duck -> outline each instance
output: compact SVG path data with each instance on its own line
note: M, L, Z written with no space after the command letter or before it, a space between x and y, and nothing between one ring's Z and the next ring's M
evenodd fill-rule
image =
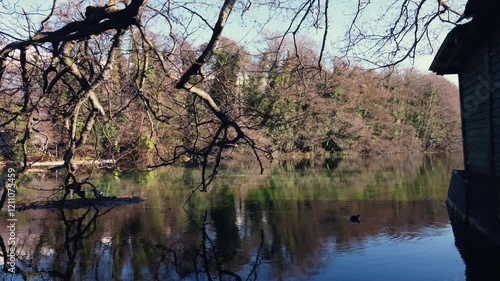
M354 223L360 223L360 219L359 221L360 216L359 214L357 215L353 215L350 217L350 221Z
M104 197L103 192L96 189L94 189L93 192L95 198L102 198Z

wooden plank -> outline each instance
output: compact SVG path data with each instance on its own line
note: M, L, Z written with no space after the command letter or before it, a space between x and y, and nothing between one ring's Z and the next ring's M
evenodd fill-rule
M473 129L469 129L465 130L468 136L488 136L489 132L489 127L482 127L484 128Z
M495 175L496 177L500 177L500 168L496 170L495 171Z
M467 123L478 121L485 121L487 118L487 108L486 104L477 106L474 106L474 104L468 104L468 105L461 107L461 112L462 116L464 119L464 124Z
M466 123L479 121L484 122L485 122L486 119L485 112L469 113L465 112L461 115L464 117L464 121L463 124L465 125Z
M466 168L467 170L472 172L474 173L481 174L485 174L485 168L487 171L487 168L485 167L478 167L471 165L470 165L466 166Z
M487 158L479 159L475 159L468 157L466 163L467 164L471 166L482 167L480 168L487 169L488 167L488 162Z
M494 123L495 122L500 122L500 100L494 100L492 104L492 112L491 117Z
M469 151L471 152L467 153L467 163L475 165L485 165L485 167L488 167L488 153L486 152L479 152Z
M500 63L500 45L494 48L494 49L490 54L491 65L494 66Z
M471 136L465 135L464 139L464 143L463 145L468 147L471 145L487 145L489 141L487 137L487 135L481 136Z
M471 69L467 72L463 74L462 75L459 80L459 83L462 87L462 85L466 85L471 82L474 83L481 79L486 77L487 73L487 71L486 67L482 66L474 69Z
M480 112L484 112L488 110L489 105L488 102L490 100L483 97L474 96L470 96L465 98L465 99L460 101L461 103L461 109L463 114L464 114L468 112L470 116L470 111L476 113L471 115L475 115Z
M495 138L500 138L500 131L496 130L498 131L493 131L492 134L492 138L497 139Z
M500 62L500 41L499 43L495 43L494 46L496 46L490 53L490 57L492 62Z
M470 81L470 83L460 85L461 92L464 97L469 95L482 96L487 95L485 94L488 90L488 88L486 80L481 80L477 79L474 81Z
M490 60L491 65L491 69L492 73L493 73L500 70L500 54L496 54L498 55L491 57L491 62Z
M495 108L499 108L500 106L500 100L498 99L494 99L492 103L492 107Z
M496 153L498 154L494 155L494 159L495 165L500 165L500 154ZM498 149L500 149L500 146L496 145L495 147L495 151L500 152Z
M497 29L492 35L494 36L490 37L491 46L495 46L490 50L490 57L493 57L500 53L500 37L498 34L499 31L500 33L500 29Z
M491 101L493 102L491 107L492 113L500 110L500 100L496 100Z
M462 125L464 144L464 154L466 161L466 169L476 170L480 172L488 169L488 150L483 148L489 148L488 129L475 128L467 125L476 122L487 122L489 106L487 101L490 99L488 91L488 80L489 82L488 64L486 44L482 44L464 59L464 67L460 74L460 101L462 117ZM480 136L481 131L484 136Z
M493 170L495 175L498 176L500 172L500 163L498 163L494 165Z
M497 27L492 33L492 36L488 39L490 39L491 46L494 46L490 52L490 56L494 56L499 53L500 53L500 28Z
M500 117L500 110L496 110L492 112L492 118L494 118L494 119L498 117Z
M484 168L474 166L470 165L466 165L466 169L469 171L473 172L474 173L480 174L484 174Z
M487 80L485 80L481 78L482 79L477 79L467 84L463 83L465 84L460 85L460 92L461 94L464 98L471 95L480 97L483 96L488 96L487 91L488 93L488 84Z
M500 126L497 124L496 124L492 126L491 129L493 133L497 133L500 134Z
M496 155L493 161L494 161L494 165L493 165L495 170L498 169L500 169L500 157L499 157L500 155ZM497 154L499 154L498 151Z
M487 135L482 135L484 136L466 136L464 145L467 145L468 147L471 145L485 145L489 143L489 140Z
M472 78L476 78L481 72L487 73L487 65L479 63L477 62L485 60L483 59L485 58L480 58L478 57L471 60L466 61L465 60L464 65L468 66L467 68L463 69L460 73L461 77L460 81L467 80Z
M488 86L478 85L474 85L474 86L467 89L463 89L462 94L462 96L465 101L469 101L471 99L477 100L480 102L484 102L488 100L489 100L490 92L487 87Z
M484 134L486 135L478 136L470 135L466 135L465 138L466 143L464 145L468 144L469 145L483 145L488 144L489 140L488 139L488 135Z
M485 137L484 140L479 139L475 140L470 140L463 144L465 145L468 150L473 151L486 151L485 146L487 146L488 142L488 141Z
M467 156L467 160L470 163L477 165L484 165L488 166L489 164L489 157L488 152L482 151L478 152L474 151L469 151Z
M465 60L463 65L468 66L459 74L463 74L462 75L465 80L472 78L475 78L482 73L487 73L487 65L485 64L484 55L484 51L482 52L477 52L477 54L473 54L469 57L470 58ZM478 63L481 62L483 63Z
M490 59L492 63L492 65L498 63L496 62L500 62L500 39L497 39L492 41L490 46L493 46L489 54ZM498 37L500 38L500 36L496 36Z
M489 107L490 107L489 100L489 96L485 93L481 93L477 95L472 95L464 97L463 100L460 100L461 111L464 116L477 114L479 112L483 112L488 111Z
M498 155L495 155L494 159L495 165L500 165L500 155L496 154ZM500 148L500 147L496 146L498 148Z
M500 71L495 71L497 72L493 72L493 81L499 81L500 79Z
M472 80L472 79L468 81L463 83L462 83L459 85L461 94L466 96L474 93L478 91L478 89L481 90L481 88L484 88L484 86L478 85L479 81L478 79Z
M472 86L474 86L483 81L487 81L487 75L486 68L482 68L477 70L472 73L468 73L468 75L462 78L459 83L461 89L468 88Z
M500 165L500 155L496 154L498 155L495 155L494 160L496 164Z
M463 133L465 138L471 138L468 140L473 142L475 141L479 141L484 138L485 139L487 140L487 136L488 136L487 132L483 132L482 134L478 134L469 130L464 130ZM476 137L477 139L477 140L475 139Z
M487 127L488 137L487 154L486 156L488 161L488 170L489 174L492 174L493 166L493 159L492 154L493 150L492 143L493 136L492 127L492 109L491 104L492 102L492 98L491 94L493 90L492 75L491 76L492 70L492 65L491 60L489 54L490 50L492 49L491 44L486 44L486 52L484 55L484 61L487 67L488 78L487 81L482 81L483 84L485 84L487 93L486 92L486 97L488 98L487 102L491 106L488 106L487 115Z
M474 124L471 122L465 121L463 124L463 133L468 136L473 136L486 135L488 130L487 124L486 124L484 120L479 120L475 122L474 123L475 124L481 123L484 125L482 126L478 125L477 127L465 127L469 124ZM482 131L476 131L478 130L484 130Z
M478 47L477 47L469 53L466 59L464 60L468 61L472 61L473 62L478 60L476 59L480 59L484 53L486 51L484 47L485 45L483 44L479 45L478 43Z
M493 133L492 131L494 137L500 137L500 128L498 127L493 127L492 129Z
M487 144L474 144L466 143L465 145L469 154L472 153L484 153L487 155L489 151L488 146Z
M479 121L468 122L464 122L464 129L474 129L485 128L485 122L483 120L479 120Z
M495 91L492 92L492 98L493 100L497 100L500 99L500 87L496 87L498 88L493 90ZM498 83L500 84L500 80L499 82L495 82Z
M467 169L473 172L475 172L483 174L488 172L488 165L487 161L484 163L478 163L466 162L466 165Z
M494 160L494 168L493 166L495 176L500 176L500 152L499 150L495 150L497 151L496 154L497 154ZM500 147L499 148L500 150Z
M465 118L469 118L469 117L483 114L485 119L488 116L484 113L488 110L488 105L486 101L480 102L482 101L478 100L468 99L467 101L462 103L461 106L461 110L462 114Z
M498 71L498 67L500 64L500 53L497 53L492 56L490 56L490 63L491 71L493 72Z

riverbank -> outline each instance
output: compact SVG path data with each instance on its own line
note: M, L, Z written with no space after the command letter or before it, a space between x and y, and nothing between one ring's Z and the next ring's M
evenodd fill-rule
M60 166L64 164L64 161L28 161L27 164L28 169L37 169L48 170L54 167ZM110 159L105 160L77 160L73 161L73 165L81 165L90 166L88 165L98 166L109 165L107 164L115 165L117 161ZM23 166L24 163L21 161L0 161L0 167L13 166Z

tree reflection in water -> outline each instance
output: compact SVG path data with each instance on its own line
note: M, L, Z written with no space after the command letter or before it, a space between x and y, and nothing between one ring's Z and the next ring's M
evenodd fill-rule
M208 219L208 211L204 212L203 219L200 225L193 220L199 232L199 241L196 247L192 241L184 242L181 248L177 243L168 246L158 242L163 239L130 239L119 241L115 230L111 233L103 223L98 221L107 215L108 223L111 209L103 211L89 207L86 211L64 210L59 210L58 220L62 223L53 225L55 237L43 237L50 233L41 233L33 240L30 235L24 236L23 243L18 248L18 269L16 274L11 274L2 266L4 270L0 275L0 280L157 280L178 279L193 275L196 279L209 280L256 280L258 267L262 259L261 253L264 242L264 233L261 231L261 242L250 271L246 276L241 276L230 270L224 262L228 257L217 248L218 242L212 239L208 229L211 223ZM123 228L117 231L126 235L131 225L122 224ZM2 257L6 255L5 245L0 235L0 247L2 251ZM146 253L145 257L149 262L149 266L144 267L148 262L144 261L141 252ZM49 246L51 238L58 243ZM62 248L57 247L62 244Z
M441 228L446 222L446 212L440 208L441 204L427 201L401 202L396 205L385 202L369 202L361 206L355 201L330 204L326 201L270 201L242 200L229 193L222 192L215 207L189 210L171 209L159 217L157 212L145 210L143 206L131 206L103 212L93 210L75 211L44 212L38 216L50 221L46 227L32 223L28 232L38 238L23 235L25 243L18 249L25 254L20 256L20 272L14 280L180 280L253 280L274 278L286 280L293 277L306 280L314 276L321 267L325 251L333 249L339 253L346 253L362 246L365 240L385 233L396 239L417 239L421 229L433 225ZM365 221L362 228L343 217L347 211L354 208L379 219ZM175 221L186 215L187 222ZM3 274L0 279L7 280L11 276ZM264 260L267 267L263 270L259 270Z
M50 279L61 280L73 280L77 265L78 255L84 246L82 242L86 239L94 234L97 228L97 221L98 217L109 212L108 210L99 215L99 210L88 209L82 214L70 217L70 212L62 209L59 210L60 218L64 226L64 236L63 240L64 250L63 254L57 256L54 261L58 260L60 267L51 267L48 269L44 269L45 265L49 261L42 258L37 259L35 254L34 258L30 259L17 253L18 265L16 274L10 274L6 273L7 276L11 275L14 281L18 276L22 280ZM31 249L23 249L23 247L29 247L28 237L22 245L22 247L17 246L17 250L25 253L31 251ZM51 249L37 246L45 254L51 253ZM6 278L6 276L1 277Z
M191 178L196 177L195 170L183 170L172 173L143 174L129 179L102 178L99 188L117 196L140 195L147 199L144 203L120 207L104 212L92 210L53 211L39 210L19 213L19 237L24 244L18 247L21 273L12 280L297 280L320 279L333 276L339 280L357 280L353 275L366 269L381 273L385 265L395 264L414 268L416 277L421 272L429 272L432 264L439 264L433 277L443 276L440 280L454 280L450 273L463 276L464 268L452 241L446 235L451 232L447 209L443 203L449 182L449 174L454 164L451 159L430 159L423 157L392 161L344 160L311 167L303 163L298 166L281 166L269 171L267 175L255 177L236 176L223 178L206 194L196 194L183 209L182 205L191 192ZM473 262L481 257L467 258L461 249L467 268L467 275L473 280ZM352 265L352 256L363 263L354 271L346 269L345 262ZM349 219L353 213L360 214L363 219L361 224L352 224ZM433 257L433 246L442 247L435 253L449 255ZM0 280L8 280L13 277L0 272ZM443 274L441 267L454 267ZM444 259L453 260L448 263L440 263Z

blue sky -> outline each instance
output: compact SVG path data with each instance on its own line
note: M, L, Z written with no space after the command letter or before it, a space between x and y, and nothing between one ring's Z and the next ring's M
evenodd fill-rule
M265 5L259 5L260 1L253 1L249 9L242 13L249 1L238 1L225 29L223 35L232 39L244 46L249 50L256 49L262 47L263 37L270 36L274 34L282 34L288 27L292 14L286 12L297 7L302 1L289 1L290 6L272 9ZM357 1L341 0L330 0L329 15L328 42L326 46L329 53L335 55L340 55L339 49L342 45L347 30L356 10ZM390 5L399 8L397 0L393 2L385 0L371 0L370 5L363 14L364 24L363 28L368 29L371 33L383 32L383 28L389 23L391 14ZM429 49L422 48L423 54L416 57L414 67L422 71L427 71L435 53L446 35L453 26L449 24L437 24L431 27L435 33L435 40L433 40L433 54L429 54ZM202 15L212 24L216 21L218 10L223 0L206 0L192 5L193 1L176 1L176 3L182 4ZM16 3L17 11L22 13L22 9L29 12L39 11L40 17L33 17L33 29L38 29L38 20L48 13L51 1L26 1L4 0L3 3L10 5ZM209 40L211 30L204 23L195 16L188 28L190 34L188 39L196 45L200 45ZM0 30L7 32L19 31L21 29L13 27L19 24L26 26L26 20L19 16L15 18L9 18L12 14L3 14L0 20ZM309 28L302 28L298 34L301 38L306 38L316 43L319 52L320 41L323 35L324 29L320 27L319 29ZM163 32L166 26L164 19L158 18L149 24L154 26L154 31ZM450 0L449 4L458 11L462 11L465 0ZM82 8L91 3L105 4L105 0L99 1L82 1ZM160 0L150 0L150 5L157 6L162 5L166 1ZM437 8L435 1L427 1L432 3L425 7L429 11ZM404 62L402 66L411 67L410 62ZM385 11L389 11L385 18L381 16ZM456 77L447 77L452 81L456 82ZM182 15L182 9L178 9L178 16ZM364 49L360 48L357 53L363 53ZM185 27L177 26L178 31ZM400 11L395 9L396 14Z

